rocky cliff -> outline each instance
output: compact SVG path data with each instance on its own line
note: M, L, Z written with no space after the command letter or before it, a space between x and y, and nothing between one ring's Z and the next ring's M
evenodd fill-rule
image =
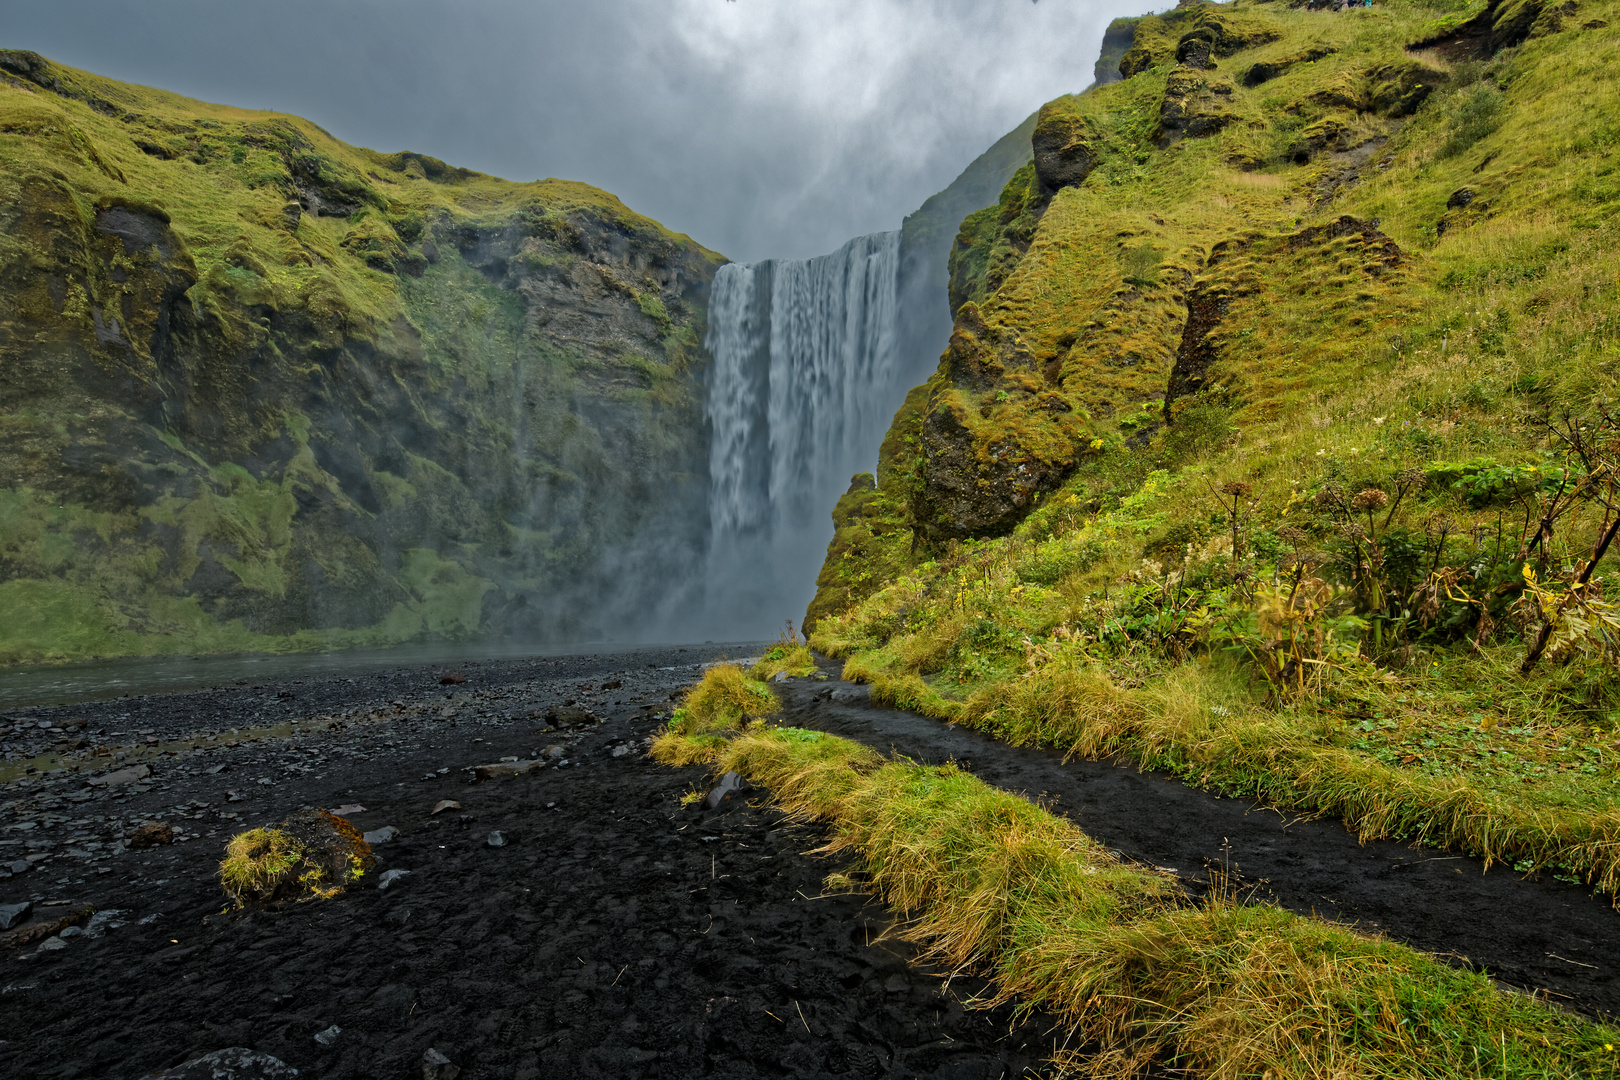
M1034 119L1028 160L993 204L965 217L950 257L948 290L955 325L936 372L895 419L884 475L852 492L836 517L842 531L870 518L864 556L835 540L814 614L833 612L966 541L1009 535L1056 494L1093 514L1131 496L1151 468L1227 459L1233 439L1274 441L1356 392L1369 367L1402 361L1421 343L1456 342L1464 332L1533 375L1504 375L1460 410L1496 416L1533 383L1545 408L1552 387L1591 383L1571 366L1539 363L1559 303L1534 291L1559 251L1590 250L1595 229L1611 229L1615 194L1600 73L1616 46L1607 3L1491 2L1466 7L1399 0L1336 11L1323 5L1187 0L1168 13L1115 23L1105 50L1117 56L1121 80L1048 103ZM1587 349L1572 312L1558 333ZM1451 447L1464 457L1485 445Z
M0 52L0 630L0 662L131 653L353 645L498 634L569 639L649 623L676 601L705 545L706 447L698 380L708 283L722 258L585 185L560 181L514 184L411 153L382 154L345 145L300 118L215 106L65 68L30 52Z

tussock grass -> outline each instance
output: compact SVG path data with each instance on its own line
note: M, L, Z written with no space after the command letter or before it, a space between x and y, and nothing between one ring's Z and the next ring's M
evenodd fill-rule
M218 870L222 887L238 909L297 899L328 899L343 892L347 885L362 877L377 864L361 833L349 822L324 810L298 810L273 827L251 829L230 838Z
M1500 993L1483 975L1456 970L1411 949L1268 906L1238 903L1222 892L1204 904L1188 904L1167 876L1124 864L1066 820L950 766L926 767L886 759L863 746L815 731L755 728L708 750L716 770L735 770L769 789L782 808L830 824L833 838L823 850L855 852L868 887L911 918L906 931L946 964L993 973L998 989L992 1001L1051 1011L1074 1031L1069 1045L1082 1048L1058 1062L1073 1075L1114 1078L1135 1075L1151 1062L1192 1077L1297 1079L1401 1077L1563 1077L1612 1075L1616 1031L1560 1013L1521 995Z
M818 670L815 658L808 645L802 642L785 640L777 643L765 652L750 670L750 676L762 681L784 671L790 676L801 677L812 675Z

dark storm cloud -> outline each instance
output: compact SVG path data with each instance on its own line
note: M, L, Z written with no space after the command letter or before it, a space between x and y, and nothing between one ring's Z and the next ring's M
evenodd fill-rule
M206 0L54 0L5 15L2 46L35 49L63 63L213 101L290 112L310 118L346 141L383 150L412 149L517 181L552 176L583 180L616 192L631 206L737 259L813 255L830 250L850 236L891 227L1043 101L1088 85L1103 29L1112 17L1146 10L1132 0L531 0L286 0L273 4Z

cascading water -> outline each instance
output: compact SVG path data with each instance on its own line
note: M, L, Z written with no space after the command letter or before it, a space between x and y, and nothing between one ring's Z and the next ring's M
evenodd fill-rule
M766 633L790 617L797 622L814 592L814 579L832 532L830 511L856 472L873 470L882 436L908 388L899 369L899 231L858 237L831 254L808 260L778 260L723 266L715 277L710 297L708 345L714 361L706 409L712 427L709 502L711 538L707 620L715 630L733 635Z

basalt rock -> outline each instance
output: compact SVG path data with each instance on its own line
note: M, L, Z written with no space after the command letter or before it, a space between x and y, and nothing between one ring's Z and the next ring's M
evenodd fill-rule
M1050 191L1082 184L1096 164L1099 138L1084 115L1074 105L1074 98L1063 98L1048 104L1040 110L1032 139L1033 159L1037 175L1043 187Z

